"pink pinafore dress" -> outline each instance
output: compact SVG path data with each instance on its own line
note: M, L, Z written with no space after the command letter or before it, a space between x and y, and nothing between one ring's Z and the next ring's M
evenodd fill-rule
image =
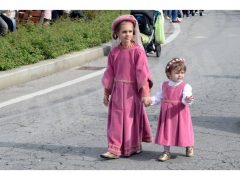
M167 146L181 146L185 147L194 145L194 136L191 117L189 105L184 105L181 100L182 100L184 86L186 85L185 81L176 86L169 86L167 81L165 81L162 86L162 92L163 98L161 101L161 109L160 113L155 141L156 144Z

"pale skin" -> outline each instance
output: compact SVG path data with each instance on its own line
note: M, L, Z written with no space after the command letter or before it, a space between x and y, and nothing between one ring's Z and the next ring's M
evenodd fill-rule
M132 23L130 22L122 22L120 26L120 29L118 33L117 34L121 42L122 46L130 46L132 42L133 36L134 27Z
M104 105L107 106L109 105L109 95L104 95L103 102Z
M182 69L182 71L170 71L172 72L167 74L170 80L174 81L175 82L179 82L183 80L185 75L185 73ZM145 98L141 100L144 102L144 103L147 108L148 105L149 107L152 102L151 101L151 97L143 97ZM186 97L185 100L187 103L191 103L194 99L194 97L192 96L188 96L190 97Z

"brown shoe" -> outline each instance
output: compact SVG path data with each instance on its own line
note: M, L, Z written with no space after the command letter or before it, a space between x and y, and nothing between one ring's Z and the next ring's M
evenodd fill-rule
M107 159L119 159L119 156L113 154L109 152L107 152L105 153L100 155L100 157Z
M194 148L192 147L186 147L186 157L193 157L194 155Z
M171 157L170 152L163 152L158 159L158 160L163 162L169 160Z

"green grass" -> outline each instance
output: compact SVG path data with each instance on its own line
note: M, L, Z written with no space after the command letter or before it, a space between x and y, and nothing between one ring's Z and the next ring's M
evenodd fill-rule
M74 51L78 51L100 45L100 44L108 42L111 38L111 25L113 20L121 14L128 14L130 11L84 11L86 18L75 20L74 21L68 18L63 18L49 26L45 27L41 25L36 25L30 24L24 25L18 25L17 31L10 33L3 37L0 37L0 71L4 71L24 65L36 63L42 60L49 59L53 59L61 55Z

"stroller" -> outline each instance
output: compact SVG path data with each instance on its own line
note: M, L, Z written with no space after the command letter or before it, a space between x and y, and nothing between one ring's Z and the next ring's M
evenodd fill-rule
M138 22L141 35L142 42L146 53L155 52L157 57L160 57L161 51L161 43L159 42L157 42L155 32L156 34L156 22L159 15L160 17L161 13L159 11L149 10L131 10L130 14L134 16Z

